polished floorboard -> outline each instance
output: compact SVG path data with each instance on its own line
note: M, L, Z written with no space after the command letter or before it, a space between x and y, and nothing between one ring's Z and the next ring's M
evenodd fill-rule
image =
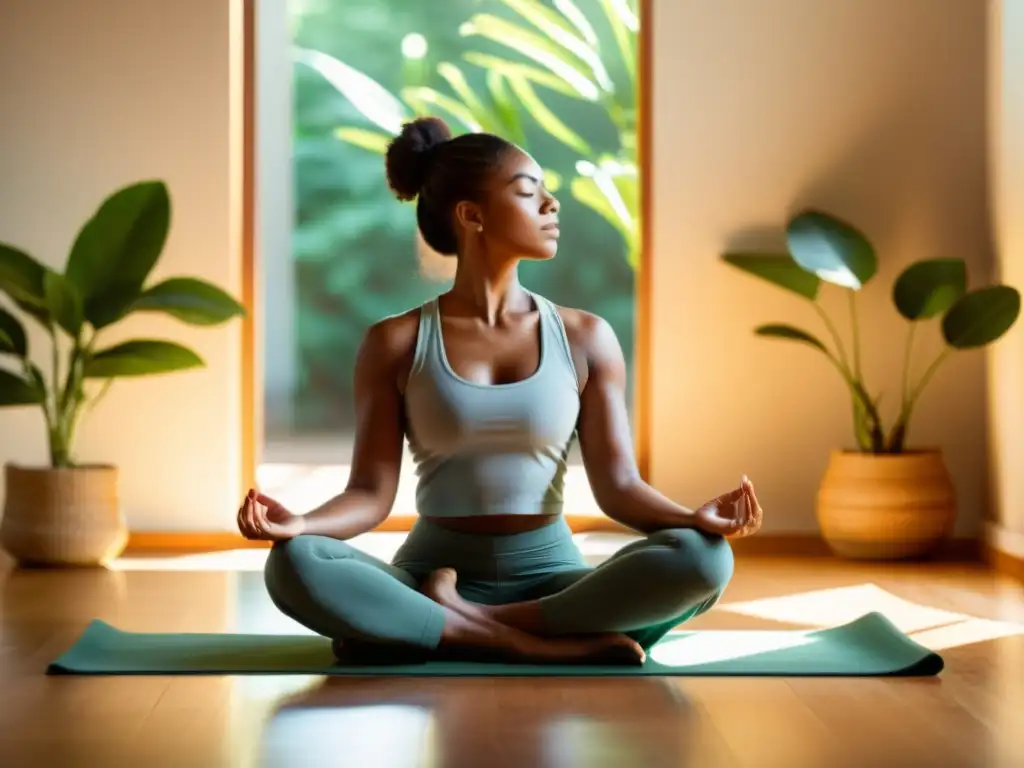
M276 612L262 589L259 551L202 556L126 559L103 571L19 571L0 560L0 766L198 766L357 766L369 768L528 768L716 766L799 768L930 766L1024 766L1024 587L974 564L863 565L826 558L742 558L725 599L691 628L750 629L817 628L847 621L867 611L880 610L920 643L942 652L948 665L940 677L927 679L696 678L651 679L328 679L316 677L45 677L45 665L72 644L87 622L96 617L133 631L296 632L303 630ZM363 542L386 557L389 541L380 539ZM617 544L593 540L597 559Z

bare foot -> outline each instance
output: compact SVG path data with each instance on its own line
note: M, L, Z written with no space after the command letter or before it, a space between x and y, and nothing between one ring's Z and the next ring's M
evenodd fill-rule
M644 663L646 654L637 642L623 634L606 634L577 637L539 637L491 619L486 606L479 606L463 599L456 591L457 574L453 569L445 568L434 572L423 584L422 591L445 609L446 620L442 641L442 651L447 655L452 651L458 656L483 651L511 660L541 663L599 663L637 665Z
M464 616L471 619L486 621L494 618L486 606L467 601L457 592L457 572L451 568L440 568L429 575L421 586L421 592L440 605Z

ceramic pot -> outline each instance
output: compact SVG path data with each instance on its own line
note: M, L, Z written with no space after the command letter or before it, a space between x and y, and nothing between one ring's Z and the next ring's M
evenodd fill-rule
M854 559L892 560L924 557L933 553L951 533L956 513L955 489L940 450L925 450L899 454L881 455L836 450L832 455L817 495L817 518L824 540L837 555Z

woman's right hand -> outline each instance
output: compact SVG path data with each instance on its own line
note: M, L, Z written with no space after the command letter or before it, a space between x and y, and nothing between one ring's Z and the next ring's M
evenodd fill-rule
M237 520L239 530L247 540L285 541L303 533L304 523L302 516L294 514L275 500L251 489L238 511Z

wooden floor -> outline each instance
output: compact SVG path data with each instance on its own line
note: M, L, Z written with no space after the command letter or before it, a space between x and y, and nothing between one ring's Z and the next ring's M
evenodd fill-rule
M183 631L296 632L296 626L276 613L263 592L258 551L223 557L119 563L116 570L96 572L20 572L0 563L0 766L325 766L466 768L609 766L632 768L745 766L797 768L932 766L1024 766L1024 592L1020 584L971 565L860 566L827 559L742 559L725 601L691 625L695 628L778 628L828 626L879 609L921 643L941 651L948 665L941 677L928 679L363 679L293 677L231 678L87 678L43 676L46 664L71 645L88 620L98 617L130 630Z

